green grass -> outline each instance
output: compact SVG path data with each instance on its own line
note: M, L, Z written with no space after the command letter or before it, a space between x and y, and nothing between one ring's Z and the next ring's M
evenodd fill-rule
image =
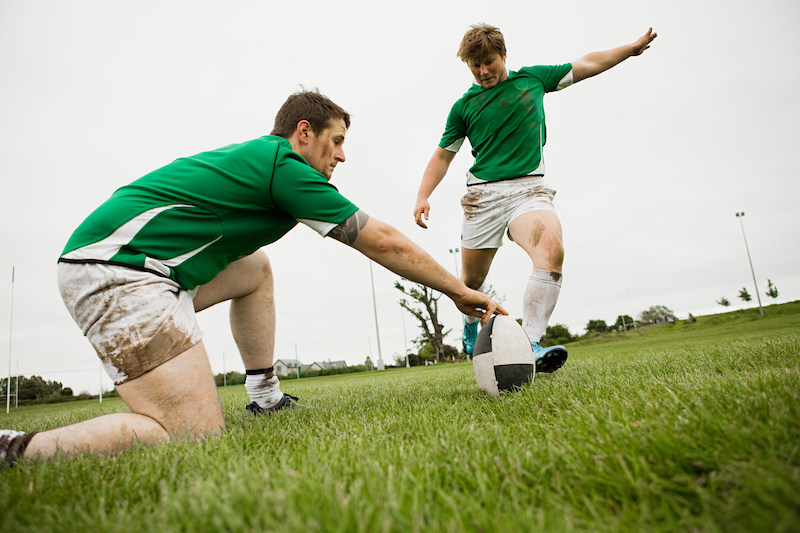
M223 438L138 448L113 458L87 457L31 463L0 471L0 530L5 531L349 531L798 531L800 522L800 303L768 307L765 319L756 310L698 318L697 322L647 328L571 345L569 364L554 374L537 376L533 385L493 401L477 390L469 363L287 381L283 388L320 408L255 419L242 415L246 397L243 387L220 389L229 430ZM41 430L126 408L116 397L102 402L22 408L0 418L0 427Z

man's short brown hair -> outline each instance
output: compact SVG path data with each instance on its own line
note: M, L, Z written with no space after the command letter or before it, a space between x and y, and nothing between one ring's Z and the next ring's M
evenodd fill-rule
M325 96L319 93L319 90L310 91L302 90L289 96L276 115L273 129L271 134L286 138L290 137L300 120L306 120L310 123L312 130L319 132L328 127L332 119L341 119L345 122L346 128L350 127L350 114Z
M460 59L465 62L472 60L482 61L488 59L498 53L503 57L506 53L506 48L503 35L498 28L484 23L480 23L471 26L464 36L461 43L457 54Z

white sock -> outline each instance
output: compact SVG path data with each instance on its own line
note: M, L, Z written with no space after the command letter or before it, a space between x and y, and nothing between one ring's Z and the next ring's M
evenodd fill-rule
M251 401L255 401L260 407L265 408L273 407L280 401L283 395L280 389L280 384L277 375L267 379L264 374L246 375L245 387Z
M544 270L534 269L526 287L523 299L523 327L532 342L539 342L546 329L548 322L557 302L561 286L561 274Z
M479 320L479 317L477 317L470 315L464 315L467 323L471 324Z

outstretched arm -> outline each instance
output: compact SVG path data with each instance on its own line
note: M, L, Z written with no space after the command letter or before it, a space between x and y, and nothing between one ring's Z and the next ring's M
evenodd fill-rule
M429 215L430 206L428 199L434 190L445 176L450 164L457 153L438 147L426 167L420 186L414 211L414 217L417 224L421 227L427 229L427 226L423 220L423 216L426 221Z
M393 272L409 280L423 284L443 293L451 299L462 313L482 318L485 324L494 313L508 314L502 307L483 293L470 289L459 280L453 276L422 249L393 227L369 216L360 210L329 232L329 236L352 247Z
M576 83L587 78L597 75L615 66L631 56L638 56L649 48L650 43L658 36L650 28L645 34L633 43L615 48L610 50L590 53L572 62L573 70L573 83Z

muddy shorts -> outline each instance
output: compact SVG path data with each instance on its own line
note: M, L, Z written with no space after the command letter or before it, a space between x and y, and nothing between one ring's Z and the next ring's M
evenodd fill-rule
M202 337L192 302L193 293L182 290L175 281L149 273L114 265L58 263L58 282L63 301L71 315L98 354L106 371L116 385L134 379L179 355L200 341Z
M556 193L541 177L531 177L529 178L491 182L468 186L467 191L461 201L464 214L461 238L463 247L469 249L480 249L499 248L502 244L503 234L507 231L509 223L518 216L536 210L547 210L556 212L552 201Z

